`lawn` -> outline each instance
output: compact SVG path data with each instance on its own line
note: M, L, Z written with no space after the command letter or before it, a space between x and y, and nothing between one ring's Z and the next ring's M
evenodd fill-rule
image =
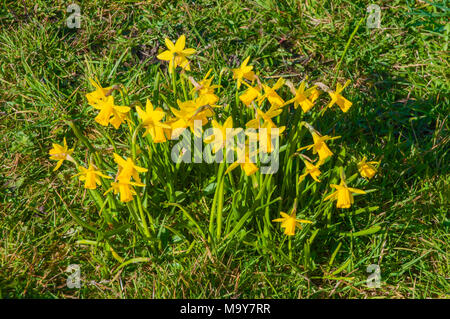
M78 1L81 11L80 29L67 26L69 1L5 1L0 9L0 298L448 298L450 290L449 245L449 109L450 92L448 43L450 31L448 1L378 1L381 19L379 28L367 28L369 1L274 0L216 1ZM187 47L195 49L189 75L201 80L209 69L222 86L218 94L223 105L235 103L232 69L238 67L248 55L261 80L273 83L280 77L297 85L307 76L310 83L351 83L343 92L354 104L345 114L335 109L325 112L316 128L325 134L342 136L330 145L342 150L331 163L338 165L362 155L381 161L377 175L368 182L358 176L356 186L372 191L355 199L356 205L348 210L338 210L332 202L318 200L331 213L321 228L305 228L289 241L275 222L268 237L253 236L250 231L260 227L256 220L248 219L236 235L218 242L207 240L196 229L208 232L209 216L217 184L209 174L207 164L191 165L173 180L156 182L153 200L157 243L150 243L131 227L124 234L110 236L116 250L112 253L92 231L73 218L74 211L90 226L97 225L99 209L75 175L78 171L66 162L55 172L55 162L49 159L49 150L65 138L79 160L88 160L89 152L67 123L75 123L94 147L111 157L113 152L94 119L96 111L88 105L85 94L94 90L88 79L97 77L104 86L122 84L132 102L150 100L165 108L171 103L168 65L156 57L166 49L165 37L175 42L184 33ZM271 219L278 218L280 210L288 211L296 197L295 181L282 192L283 177L274 173L274 198L280 196L280 201L263 208ZM248 207L240 204L230 176L223 200L224 220L233 214L243 215ZM69 265L78 265L82 281L81 288L67 287ZM367 266L379 265L381 280L379 288L368 287ZM123 151L125 139L121 132L110 128L112 138ZM302 212L313 211L312 202L302 197L300 204ZM163 200L167 182L173 192L172 201ZM316 198L322 198L328 189L324 184ZM98 245L85 244L97 239Z

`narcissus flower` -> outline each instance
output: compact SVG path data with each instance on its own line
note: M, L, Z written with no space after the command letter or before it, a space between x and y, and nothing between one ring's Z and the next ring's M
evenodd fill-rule
M232 68L233 75L233 79L237 80L237 87L240 88L241 83L241 81L242 83L244 78L250 81L254 81L256 78L255 72L254 74L253 70L252 72L253 66L249 66L247 65L249 61L250 57L247 57L242 63L239 68L233 69Z
M104 195L105 195L111 191L114 191L114 195L120 193L120 201L123 202L128 202L133 200L133 195L136 195L136 191L134 190L132 186L136 186L143 187L145 186L145 184L123 180L123 181L119 180L118 182L112 182L111 184L111 188L104 193Z
M279 78L278 80L273 87L267 86L269 85L262 84L264 90L264 94L258 99L258 105L261 105L262 103L266 98L273 107L280 107L284 105L285 104L284 100L280 97L276 91L284 85L285 81L283 78Z
M328 109L336 103L341 109L344 113L348 111L352 105L352 103L341 95L341 92L349 85L350 81L349 79L342 87L340 83L337 83L336 91L332 93L332 91L328 92L332 100L330 102L327 106Z
M239 97L240 100L247 106L248 106L256 99L262 96L261 94L261 90L258 86L254 87L251 86L245 82L242 82L249 87L248 88L248 89L243 92Z
M235 169L236 167L241 166L241 169L244 170L245 174L248 176L252 175L258 171L258 167L255 164L255 155L257 151L258 150L254 150L254 153L252 153L252 158L250 157L249 150L249 146L247 142L244 148L245 149L239 148L236 149L237 154L237 161L231 164L226 171L225 174Z
M101 182L100 177L111 179L111 177L106 175L95 169L94 165L91 162L88 169L84 167L80 166L78 167L81 172L73 176L79 176L80 181L85 181L85 183L84 188L89 189L96 189L97 185L101 185Z
M189 78L194 87L191 91L191 95L194 92L198 92L200 97L201 96L204 98L206 103L212 105L216 104L220 98L215 94L214 89L221 87L218 85L211 85L214 75L209 78L208 78L210 74L212 71L212 69L210 69L202 80L198 83L191 77Z
M295 235L295 231L296 227L300 228L301 230L301 223L313 223L310 221L301 219L297 219L296 216L295 211L290 215L289 215L284 212L280 212L281 218L275 219L271 221L276 222L281 222L281 228L284 228L284 234L291 236Z
M377 165L377 167L380 163L380 161L371 161L367 162L366 159L365 155L364 157L358 164L358 169L362 177L369 179L370 179L376 174L377 170L373 165Z
M204 141L206 143L213 143L212 151L215 153L226 146L226 141L227 137L226 133L227 129L232 129L233 127L233 123L232 118L231 116L226 119L226 121L222 124L224 125L219 124L215 119L211 121L214 131L212 135L207 137ZM240 131L239 129L232 133L236 134Z
M175 44L168 38L165 39L165 43L168 49L157 56L158 59L165 61L169 61L169 73L176 69L177 66L179 66L183 69L190 71L189 62L186 57L196 53L196 50L192 48L185 49L185 44L186 38L184 34L178 38Z
M314 103L317 99L321 93L320 92L315 86L311 88L311 91L309 96L309 100Z
M271 106L269 110L265 112L260 109L256 108L255 107L256 113L256 118L252 120L249 121L246 125L247 127L254 128L258 128L261 126L260 123L260 119L263 119L263 125L266 125L266 127L271 128L276 128L276 126L272 119L282 113L283 109L276 106Z
M285 126L277 127L270 121L265 121L261 127L258 121L251 120L245 125L249 128L253 128L257 131L253 132L245 132L249 137L255 140L259 141L260 149L261 150L267 153L271 153L274 151L275 147L272 142L272 138L278 139L279 137L284 131L286 127Z
M130 110L130 108L126 106L119 106L115 105L114 100L114 96L110 95L100 102L93 107L101 111L99 113L95 118L96 122L103 126L108 126L109 123L111 123L115 129L118 129L123 121L124 121L127 115Z
M96 90L92 92L86 94L86 97L90 106L96 107L99 104L105 102L106 99L109 94L108 94L112 88L113 87L109 87L103 88L100 84L97 78L95 82L93 79L89 79L90 83L96 88Z
M117 178L120 181L129 181L133 176L133 178L136 182L141 183L141 181L139 177L139 173L143 173L148 171L148 169L140 167L136 165L135 164L131 158L124 159L120 156L118 154L114 153L114 161L118 164L119 168Z
M166 141L164 133L164 128L170 128L170 126L160 121L165 117L165 112L159 107L155 109L154 108L151 102L147 98L146 104L146 108L144 112L138 105L136 108L138 114L142 122L142 125L146 130L143 136L149 134L152 138L153 143L158 143Z
M317 90L315 86L312 87L305 90L305 85L306 87L305 81L302 81L299 87L295 92L295 97L292 99L286 102L286 104L290 104L290 103L294 102L294 108L297 109L299 105L300 105L302 109L305 113L309 111L314 105L314 100L317 99L319 91Z
M313 154L319 153L319 161L320 165L329 157L333 155L331 151L325 143L325 141L332 140L339 138L341 137L339 136L335 137L331 137L326 135L322 136L317 133L313 131L311 133L313 138L314 144L299 148L297 151L304 150L302 149L306 149L308 150L312 148L313 150Z
M321 171L319 170L320 162L318 165L314 165L314 164L305 159L303 159L304 162L306 167L305 168L305 173L300 176L299 179L299 183L309 174L315 181L320 182L320 181L318 178L319 175L320 177Z
M339 185L331 184L330 185L331 187L336 189L336 191L323 199L326 200L337 200L337 204L336 207L339 208L350 208L353 203L354 203L354 199L352 193L362 194L366 194L367 193L363 190L352 188L347 187L347 185L345 181L345 178L341 177L341 181Z
M74 150L72 149L68 149L68 147L65 137L63 140L63 146L60 145L55 143L52 144L53 146L51 150L49 151L50 159L53 160L58 160L57 164L53 170L54 171L56 171L61 166L64 161L64 160L68 160L74 162L74 160L71 156Z
M197 98L198 99L183 102L177 99L178 109L171 107L170 109L177 119L171 122L172 132L173 137L177 137L182 133L183 129L189 127L194 134L198 134L202 132L194 132L195 126L194 128L195 121L199 121L203 127L208 121L208 117L210 117L214 114L211 107L219 107L215 105L209 105L207 98L201 96Z
M116 106L116 104L113 108L112 112L112 116L109 122L115 129L119 129L120 126L126 119L130 110L130 108L126 106Z

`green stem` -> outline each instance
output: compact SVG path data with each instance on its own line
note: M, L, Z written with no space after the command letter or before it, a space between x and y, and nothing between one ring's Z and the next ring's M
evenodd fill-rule
M212 233L213 235L213 230L214 220L216 209L216 205L219 195L220 189L221 177L223 174L224 169L225 165L224 161L219 164L219 169L217 175L217 181L216 188L212 205L210 215L209 232L211 237Z
M145 230L142 228L142 224L139 219L139 218L136 214L134 207L132 207L131 202L127 202L127 207L131 215L134 220L137 227L141 233L145 236L146 234ZM148 233L148 230L147 231Z
M177 99L177 95L176 78L176 74L175 69L173 66L171 72L172 84L172 86L174 98L174 102L176 103Z
M292 262L293 257L292 259L292 238L293 237L289 236L288 246L289 252L289 258Z
M364 16L359 22L353 31L344 49L344 51L338 64L336 68L335 75L332 87L335 87L336 82L343 59L349 47L351 42L359 27L364 20Z
M145 235L148 237L150 237L150 233L148 229L148 225L146 220L144 211L142 205L141 196L140 198L139 192L136 192L136 198L138 206L138 208L142 222L144 230ZM150 215L148 215L149 219L150 224L151 222L152 230L154 231L153 221Z
M185 80L183 76L180 76L182 87L184 99L187 101L188 99L189 101L186 89Z
M104 128L100 128L100 132L107 138L112 145L115 153L118 153L114 140L112 139L108 131L103 129Z
M135 129L133 133L131 143L132 141L132 155L133 161L136 161L136 142L137 134L139 130L142 126L142 123L140 123Z
M218 197L217 214L217 240L220 240L222 227L222 214L223 210L224 190L224 183L225 179L223 175L220 178L219 193Z

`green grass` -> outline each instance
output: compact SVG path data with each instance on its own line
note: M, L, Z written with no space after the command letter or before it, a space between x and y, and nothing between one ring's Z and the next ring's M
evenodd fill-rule
M349 38L360 19L366 16L367 1L352 1L301 1L216 1L154 1L144 5L142 1L81 1L82 20L80 29L68 29L65 25L67 1L57 1L51 6L45 1L5 1L0 6L0 255L0 296L4 298L123 298L392 298L448 298L449 288L449 129L449 70L448 39L450 31L448 1L378 1L381 8L381 29L367 29L364 21L352 41L336 74L336 68ZM382 159L380 173L370 185L378 190L367 195L366 202L380 209L342 218L333 228L356 232L376 224L383 228L371 236L345 237L332 265L328 263L339 242L332 232L320 233L311 246L312 269L273 258L272 252L231 241L216 252L197 237L190 253L168 249L147 263L131 264L119 270L117 262L102 250L74 244L90 232L79 227L69 214L62 201L88 219L98 213L88 196L71 176L74 172L67 164L55 173L47 155L52 142L59 142L66 136L70 146L77 140L63 119L73 119L96 143L100 143L91 112L83 95L91 89L86 79L94 73L102 83L123 83L132 99L153 98L154 75L160 64L155 57L164 47L164 37L175 39L184 32L188 46L198 49L192 68L197 79L212 67L215 74L238 65L248 54L263 76L284 75L296 84L308 74L310 81L330 83L336 78L353 80L345 92L354 104L350 111L335 121L334 113L326 112L323 123L333 123L332 132L338 132L355 153L370 154ZM184 203L207 230L208 205L213 195L204 190L205 182L197 178L191 185L177 185L185 199ZM84 284L81 289L66 288L67 266L79 263ZM383 287L373 290L366 286L366 266L380 264ZM148 250L132 243L121 243L127 248L127 259L146 255ZM293 241L294 261L302 257L303 244ZM174 226L183 216L176 211L164 221ZM225 71L222 82L225 87L233 85L229 71ZM340 270L334 277L328 274Z

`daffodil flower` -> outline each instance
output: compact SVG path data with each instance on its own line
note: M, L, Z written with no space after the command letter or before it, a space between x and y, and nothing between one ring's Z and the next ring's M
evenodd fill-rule
M311 102L314 103L316 101L320 94L320 91L314 86L315 87L311 87L311 92L309 93L309 97L308 97Z
M238 160L231 164L225 172L225 174L226 174L235 169L236 167L241 166L241 169L245 171L246 176L248 176L252 175L258 171L258 167L255 164L250 158L249 149L248 143L246 143L245 148L245 150L244 150L240 148L236 149L237 155L238 153L237 159Z
M249 66L247 65L249 61L250 57L249 55L242 63L239 68L233 69L232 68L233 75L233 79L237 80L237 88L240 88L241 83L242 83L244 78L250 81L254 81L256 78L255 72L254 74L253 70L252 72L253 66Z
M198 83L191 77L189 78L194 87L191 91L191 95L194 92L198 92L199 96L203 97L207 104L213 105L217 103L219 99L219 97L215 94L214 89L221 87L218 85L211 85L211 83L214 77L214 75L209 78L208 78L210 74L212 71L212 69L210 69L202 80Z
M88 169L84 167L80 166L78 167L81 172L80 173L73 176L73 177L78 176L79 176L80 181L85 181L85 183L84 188L89 189L96 189L97 185L101 185L101 182L100 177L111 179L111 177L103 174L101 171L95 170L95 168L91 162Z
M206 143L212 143L213 146L212 150L214 154L226 146L227 133L227 129L231 129L233 128L233 124L232 117L230 116L224 121L223 125L219 124L216 120L212 120L212 125L214 130L214 134L211 134L213 135L207 137L204 141ZM238 130L232 133L236 133L235 134L239 132L241 130Z
M96 122L103 126L107 126L111 123L115 129L118 129L123 121L124 121L127 115L130 110L130 108L126 106L119 106L115 105L114 100L114 96L110 95L100 102L93 107L101 111L99 113L95 118Z
M339 138L341 137L339 136L335 137L331 137L326 135L325 136L321 136L317 133L313 131L311 134L312 134L313 139L314 143L310 145L299 148L297 151L300 151L304 149L310 150L312 147L313 151L313 154L319 153L319 161L320 165L329 157L333 155L332 151L331 151L325 143L325 141L332 140Z
M186 38L184 34L178 38L175 44L169 39L165 37L165 43L168 49L157 56L158 59L165 61L169 61L169 73L171 73L175 70L178 65L183 69L190 71L189 62L186 57L196 53L196 50L192 48L185 49L185 44Z
M263 112L263 111L257 108L256 109L256 119L252 120L250 120L247 124L248 127L255 127L253 128L259 127L260 119L263 119L265 125L265 123L267 123L267 127L271 127L275 128L276 126L272 119L282 113L283 109L279 108L275 106L271 106L269 110L267 112Z
M120 156L118 154L114 153L114 161L118 164L119 168L117 178L120 181L129 181L133 176L133 178L136 182L141 183L141 181L139 177L139 173L143 173L148 171L148 169L140 167L136 165L135 164L131 158L124 159Z
M172 112L175 116L176 120L171 123L172 131L172 137L177 137L182 133L183 129L189 127L191 131L195 134L200 133L194 131L194 127L195 121L200 121L202 126L208 122L208 117L211 117L213 114L212 107L219 107L215 105L209 105L207 98L200 96L198 99L182 102L179 100L176 101L180 109L176 109L172 107L170 108Z
M111 184L111 188L107 190L104 194L105 195L111 191L113 191L115 195L116 194L120 193L120 201L123 202L128 202L133 200L133 195L136 195L136 191L134 190L132 186L136 186L143 187L146 185L141 183L136 182L132 182L124 180L120 180L117 182L112 182Z
M52 149L50 149L49 153L51 161L52 160L58 160L57 164L53 170L54 171L56 171L61 166L65 159L74 162L75 162L71 155L72 154L74 150L72 149L68 149L68 147L65 137L63 140L63 146L60 145L55 143L51 144L53 145Z
M339 185L331 184L330 185L331 187L336 189L336 191L323 199L326 200L337 200L337 203L336 207L339 208L350 208L353 203L354 203L354 199L352 193L362 194L366 194L367 193L363 190L352 188L347 187L347 185L343 176L341 176L341 181Z
M112 116L109 122L115 129L119 129L120 126L126 119L130 110L130 108L126 106L118 106L114 105L112 112Z
M262 96L261 91L262 90L258 87L253 87L246 83L247 82L242 82L249 87L248 88L248 89L243 92L239 97L239 98L247 107L256 99Z
M305 173L300 176L299 179L299 183L304 180L305 177L309 174L315 181L320 182L320 181L318 178L319 175L320 177L321 171L319 170L320 162L318 165L314 165L314 164L305 159L303 159L303 161L306 167L305 168Z
M264 100L267 99L271 105L271 106L276 107L281 107L285 104L284 100L280 97L276 91L284 85L285 81L283 78L279 78L278 80L273 87L267 86L269 85L262 84L264 90L264 94L258 99L258 105L261 105Z
M301 223L307 223L311 224L312 222L307 220L299 219L296 218L296 216L295 211L290 215L289 215L284 212L280 212L280 215L283 217L272 220L274 222L281 222L281 228L285 228L284 233L285 234L289 236L294 236L295 234L296 227L300 228L301 230Z
M379 165L380 163L380 161L371 161L367 162L366 159L367 159L364 155L364 158L357 164L359 172L360 172L361 176L365 178L370 179L376 174L377 170L373 165Z
M302 109L305 113L309 111L314 105L314 100L317 99L318 95L318 91L315 86L305 90L305 85L306 87L305 81L302 81L300 85L296 91L295 89L295 97L292 99L286 102L286 105L291 103L294 102L294 108L297 109L299 105L300 105Z
M151 136L153 143L158 143L166 141L164 133L164 128L170 128L170 126L166 124L161 122L166 113L159 107L155 109L154 108L151 102L147 98L146 104L146 108L144 112L138 105L136 108L138 115L142 121L142 125L146 130L143 136L146 136L148 133Z
M88 104L94 107L95 107L99 104L103 103L106 100L108 92L110 91L112 87L109 87L103 88L100 84L97 78L95 82L93 79L89 79L90 83L96 88L96 90L92 92L86 94L86 97L88 101Z
M251 138L259 141L260 149L267 153L271 153L275 148L272 142L272 137L277 136L271 131L274 129L278 129L278 136L285 131L285 126L277 127L274 125L272 121L267 121L261 126L259 125L259 121L251 120L245 126L249 128L253 128L258 131L254 133L250 132L245 133Z
M330 91L328 93L330 96L332 100L330 102L327 106L328 109L336 103L341 109L344 113L348 111L352 105L352 103L341 95L341 92L350 84L350 80L348 80L342 87L340 83L337 83L336 90L335 92Z

